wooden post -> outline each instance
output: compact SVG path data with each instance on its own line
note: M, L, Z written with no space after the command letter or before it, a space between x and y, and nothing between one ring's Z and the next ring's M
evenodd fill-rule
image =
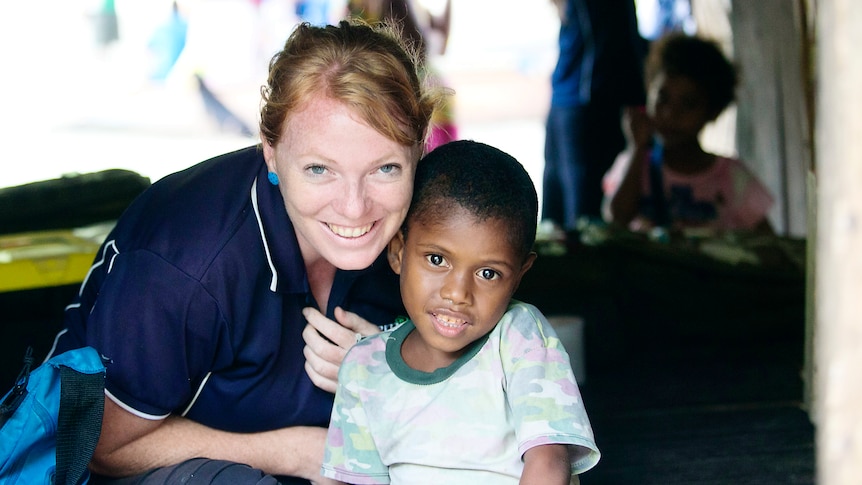
M862 476L862 186L862 61L862 3L858 0L820 0L817 4L817 80L817 175L818 187L815 359L817 363L815 389L815 412L818 476L817 483L823 485L856 485Z

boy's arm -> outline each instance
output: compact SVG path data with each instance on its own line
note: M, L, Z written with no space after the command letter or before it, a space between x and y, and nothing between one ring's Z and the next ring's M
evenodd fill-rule
M535 446L527 450L524 456L524 468L519 485L569 485L578 481L572 482L570 458L567 445L557 444Z

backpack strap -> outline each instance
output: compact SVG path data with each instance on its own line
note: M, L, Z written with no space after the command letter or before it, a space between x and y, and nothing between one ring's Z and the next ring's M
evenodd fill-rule
M58 419L55 485L78 485L87 473L87 467L95 449L100 434L104 405L104 373L90 374L79 372L70 367L62 366L60 370L61 382L61 392Z
M104 407L105 369L106 360L92 347L85 347L65 352L33 368L33 350L31 346L26 351L23 367L12 390L4 398L0 410L0 448L9 455L0 459L0 483L10 479L15 483L45 483L49 477L52 485L81 485L89 480L88 466L100 434Z

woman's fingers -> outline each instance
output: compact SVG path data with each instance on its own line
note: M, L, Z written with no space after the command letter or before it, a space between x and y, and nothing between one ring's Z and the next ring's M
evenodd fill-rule
M348 349L362 336L372 335L380 332L379 328L354 313L346 311L340 308L336 308L335 313L338 322L329 319L316 309L309 307L302 310L308 323L301 334L306 344L303 351L306 360L305 369L311 380L317 387L330 392L335 392L338 370Z

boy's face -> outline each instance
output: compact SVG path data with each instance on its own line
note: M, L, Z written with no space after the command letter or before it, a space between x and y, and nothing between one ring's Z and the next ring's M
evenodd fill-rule
M478 221L466 210L459 208L429 225L414 222L410 226L407 240L400 232L389 245L389 259L394 271L400 275L400 286L403 302L418 331L411 334L426 362L433 362L432 368L445 367L459 357L468 345L491 331L503 315L523 275L531 266L536 256L532 253L525 262L509 241L507 224L497 219Z
M705 91L701 88L690 78L683 76L669 76L662 72L657 75L649 85L647 105L648 113L654 121L656 129L666 147L696 140L703 127L717 115L710 110L708 97Z

